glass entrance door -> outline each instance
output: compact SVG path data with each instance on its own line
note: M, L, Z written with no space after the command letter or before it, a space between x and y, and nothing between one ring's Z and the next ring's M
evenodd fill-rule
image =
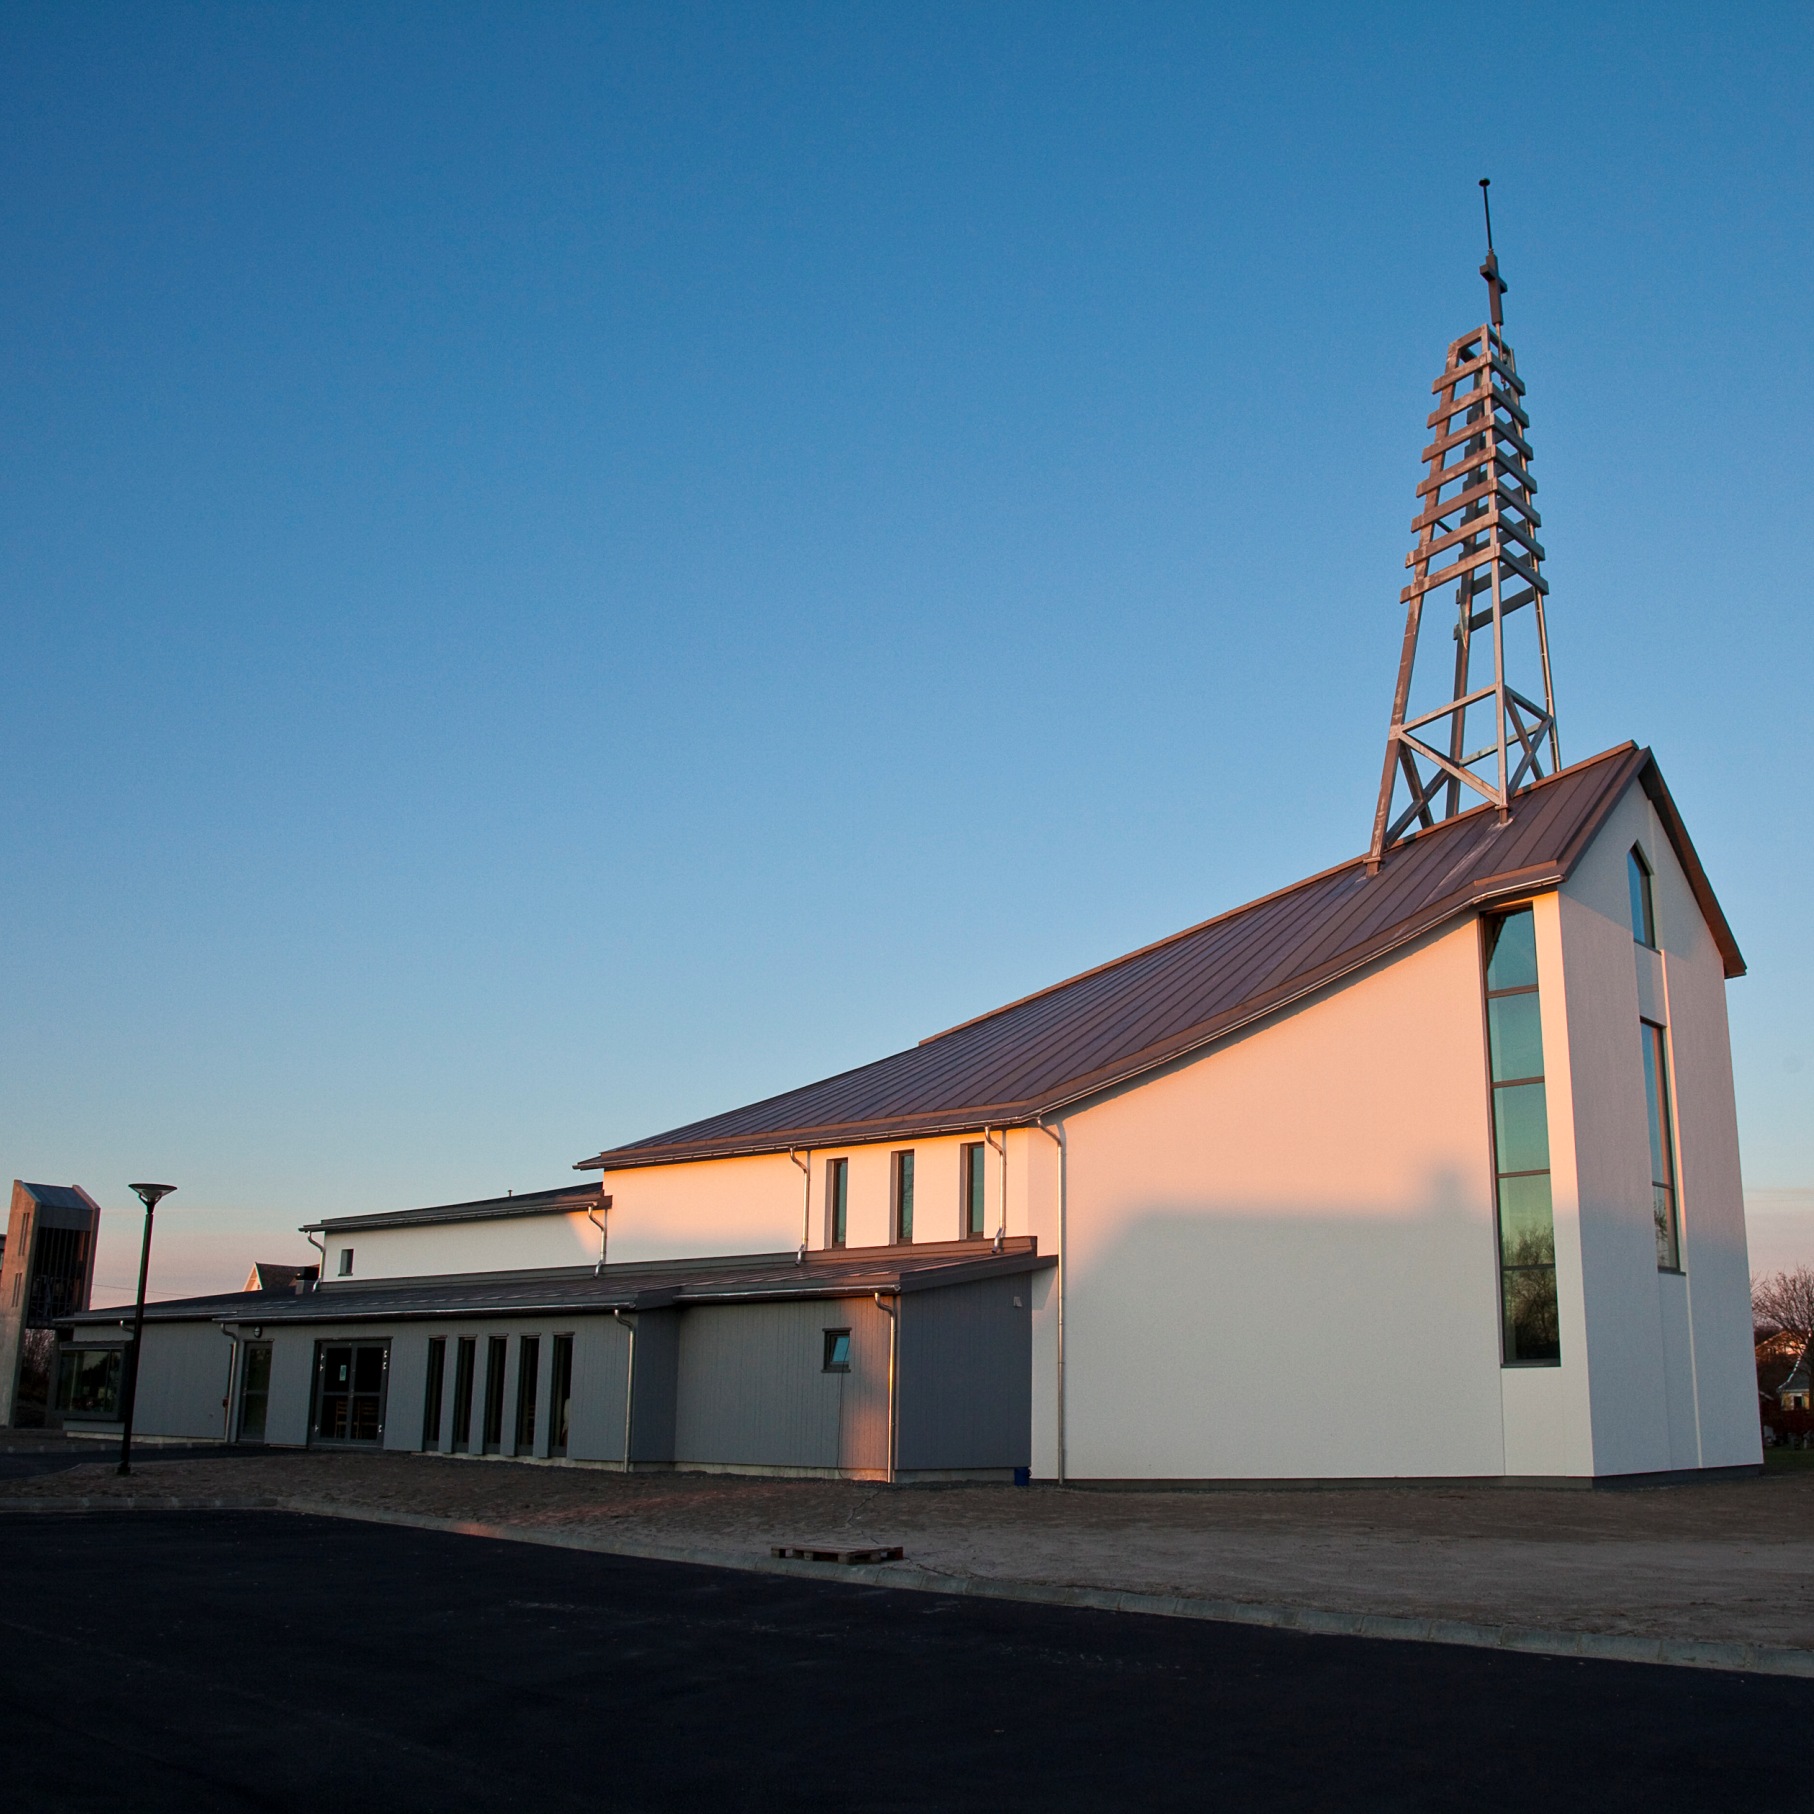
M316 1406L313 1437L322 1442L377 1444L382 1436L385 1392L388 1372L389 1343L318 1343Z
M237 1441L248 1443L264 1443L272 1358L272 1344L265 1342L248 1342L244 1344Z

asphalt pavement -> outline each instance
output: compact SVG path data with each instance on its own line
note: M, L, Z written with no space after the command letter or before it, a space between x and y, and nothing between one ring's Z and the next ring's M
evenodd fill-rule
M1795 1680L1328 1637L753 1575L279 1513L10 1513L0 1520L0 1692L7 1715L6 1805L23 1810L297 1810L315 1814L474 1810L1381 1809L1806 1810L1814 1801L1805 1748L1814 1684Z

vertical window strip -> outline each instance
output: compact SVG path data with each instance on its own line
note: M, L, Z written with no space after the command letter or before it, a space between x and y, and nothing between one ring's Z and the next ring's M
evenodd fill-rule
M904 1150L893 1154L893 1226L892 1237L895 1242L905 1244L913 1241L915 1153L911 1150Z
M568 1451L572 1385L573 1335L568 1334L554 1336L553 1346L550 1408L549 1453L551 1457L565 1457Z
M1640 1021L1647 1110L1653 1212L1658 1270L1681 1271L1680 1240L1672 1119L1670 1112L1666 1029L1656 1023Z
M1636 942L1650 948L1656 948L1654 901L1652 871L1639 846L1635 845L1628 851L1628 877L1633 935Z
M518 1454L533 1454L536 1438L536 1417L539 1380L539 1337L524 1335L519 1338L519 1364L514 1452Z
M987 1149L984 1143L966 1143L961 1148L962 1168L963 1234L964 1238L980 1238L986 1234L986 1167Z
M1502 1358L1505 1365L1558 1365L1560 1353L1546 1103L1533 915L1528 907L1487 921L1486 994L1497 1232L1501 1276Z
M827 1201L828 1245L836 1248L846 1245L848 1230L848 1158L838 1158L827 1161Z
M445 1338L430 1338L427 1347L427 1372L425 1392L422 1449L429 1451L440 1447L446 1343Z
M470 1445L476 1353L476 1337L461 1337L457 1339L453 1413L453 1426L449 1447L456 1452L464 1452Z

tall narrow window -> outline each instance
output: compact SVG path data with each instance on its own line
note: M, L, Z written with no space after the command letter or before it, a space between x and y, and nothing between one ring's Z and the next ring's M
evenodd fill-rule
M1655 949L1656 943L1652 872L1640 848L1634 845L1628 853L1628 882L1633 933L1636 943Z
M848 1158L837 1158L827 1161L826 1178L826 1201L827 1245L840 1248L846 1244L848 1232Z
M1681 1271L1679 1224L1677 1211L1672 1127L1669 1100L1666 1030L1653 1022L1640 1021L1647 1106L1652 1194L1658 1268L1670 1271Z
M354 1268L354 1248L343 1248L338 1251L338 1276L345 1277L352 1276Z
M536 1439L536 1419L539 1378L539 1337L523 1336L519 1340L519 1360L514 1453L533 1455Z
M1486 921L1486 986L1497 1219L1502 1296L1502 1358L1506 1365L1559 1363L1560 1353L1546 1103L1533 913L1528 907Z
M431 1338L427 1345L427 1370L425 1390L422 1447L426 1452L440 1447L446 1353L445 1338Z
M503 1420L505 1374L508 1349L507 1338L493 1337L488 1340L488 1358L484 1397L484 1411L482 1441L483 1453L495 1453L501 1449Z
M914 1168L915 1154L911 1149L892 1154L892 1239L898 1243L911 1243L913 1239L914 1201Z
M568 1454L572 1375L573 1335L558 1335L553 1338L551 1362L550 1416L549 1421L549 1454L553 1457L564 1457Z
M242 1377L238 1441L252 1443L264 1442L272 1361L273 1345L267 1341L246 1344Z
M449 1448L455 1452L464 1452L470 1447L476 1350L476 1338L462 1337L457 1340L453 1409L453 1426Z
M987 1146L980 1143L966 1143L960 1148L961 1164L962 1227L964 1238L980 1238L986 1234L986 1172Z

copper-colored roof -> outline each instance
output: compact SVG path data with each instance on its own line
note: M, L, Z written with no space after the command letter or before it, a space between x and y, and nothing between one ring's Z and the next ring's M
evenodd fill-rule
M601 1153L575 1168L613 1170L649 1164L1024 1124L1216 1041L1487 903L1558 886L1628 787L1638 780L1655 803L1732 977L1743 973L1744 963L1649 751L1627 744L1561 771L1517 795L1507 824L1490 805L1459 815L1387 851L1376 875L1358 858L928 1039L914 1048L787 1093Z
M216 1321L268 1326L280 1323L334 1324L511 1315L563 1315L695 1305L907 1294L1048 1269L1057 1263L1030 1237L1009 1237L998 1248L983 1240L765 1254L720 1256L578 1268L554 1268L388 1280L329 1280L305 1292L275 1291L233 1293L147 1304L145 1316L151 1322ZM131 1304L72 1314L63 1323L81 1333L123 1326L132 1320Z

